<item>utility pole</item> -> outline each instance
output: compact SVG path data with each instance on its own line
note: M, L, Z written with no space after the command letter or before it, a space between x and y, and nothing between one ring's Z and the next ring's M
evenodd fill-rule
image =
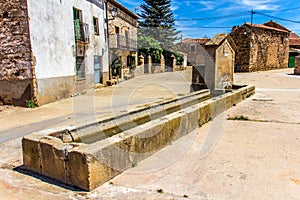
M252 28L253 24L253 17L255 13L253 10L253 9L252 7L251 13L251 17L250 32L250 45L251 49L253 45L252 41L252 37L254 40L254 36L252 36L253 30L253 26Z
M251 26L250 31L250 36L252 36L252 32L253 18L254 12L252 8L251 13L251 24L250 28Z
M253 23L253 18L254 12L252 8L251 15L251 27Z

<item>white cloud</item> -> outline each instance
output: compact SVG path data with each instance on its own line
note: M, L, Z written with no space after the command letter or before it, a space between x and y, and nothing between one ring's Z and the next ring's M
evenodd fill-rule
M277 10L281 7L280 6L275 4L277 2L273 0L243 0L239 2L241 5L251 8L253 8L255 10Z
M131 0L120 0L119 2L123 4L124 3L125 3L134 7L139 7L141 5L141 1Z
M174 11L178 10L180 7L177 5L172 4L171 6L171 10Z
M216 9L215 8L215 7L217 3L212 1L200 1L199 3L204 6L206 7L200 10L205 11Z

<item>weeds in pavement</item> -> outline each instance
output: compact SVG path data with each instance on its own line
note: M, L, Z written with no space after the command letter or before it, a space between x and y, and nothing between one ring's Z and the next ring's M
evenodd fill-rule
M26 100L26 107L29 108L34 108L38 107L38 106L33 99L29 99L31 100Z
M158 189L157 192L161 194L164 193L163 189Z
M244 116L235 116L237 117L233 117L227 118L227 120L240 121L249 121L249 118Z

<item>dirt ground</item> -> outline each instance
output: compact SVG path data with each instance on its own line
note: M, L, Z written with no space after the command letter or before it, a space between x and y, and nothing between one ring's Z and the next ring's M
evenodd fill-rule
M12 170L22 164L21 149L21 138L4 142L0 146L0 199L121 199L193 199L197 200L216 199L299 199L300 193L300 76L289 75L294 69L285 69L265 72L241 73L235 75L235 82L241 84L252 84L257 86L256 94L214 119L209 123L176 141L167 147L141 162L135 167L125 172L93 191L88 193L76 190L54 181L37 176L27 175L18 169ZM28 111L20 111L6 111L5 115L1 115L1 121L6 115L12 118L15 113ZM2 130L8 130L14 126L10 125L6 126L1 122ZM48 106L48 113L52 106ZM62 103L68 104L65 99ZM63 104L55 103L59 106Z

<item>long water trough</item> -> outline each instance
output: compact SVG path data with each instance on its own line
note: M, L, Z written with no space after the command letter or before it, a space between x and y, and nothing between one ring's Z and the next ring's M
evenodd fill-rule
M211 99L209 90L204 90L171 100L153 104L124 113L120 113L113 117L109 117L98 121L91 122L73 127L68 127L55 130L50 130L33 133L24 137L22 141L23 153L23 162L24 168L33 172L52 178L88 191L92 190L119 174L125 170L134 166L140 161L168 145L173 141L189 133L247 97L255 92L255 86L246 86Z

